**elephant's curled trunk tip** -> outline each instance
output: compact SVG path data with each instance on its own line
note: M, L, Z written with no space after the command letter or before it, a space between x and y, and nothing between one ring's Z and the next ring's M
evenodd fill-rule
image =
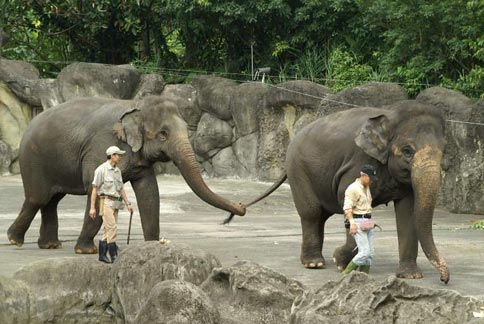
M246 212L246 208L247 206L242 205L244 204L239 204L236 208L237 212L231 212L227 218L223 221L222 225L225 225L230 223L233 219L236 214L239 216L244 216Z

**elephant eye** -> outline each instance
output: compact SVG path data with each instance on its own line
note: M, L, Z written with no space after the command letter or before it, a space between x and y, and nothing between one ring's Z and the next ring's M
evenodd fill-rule
M162 130L164 131L160 131L159 134L159 138L163 141L167 140L168 135L166 131Z
M405 146L401 149L401 153L402 152L404 156L408 157L412 157L415 152L415 150L410 146Z

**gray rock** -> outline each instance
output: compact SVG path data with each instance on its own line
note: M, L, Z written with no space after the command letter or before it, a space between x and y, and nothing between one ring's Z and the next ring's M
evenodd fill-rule
M208 113L204 113L199 122L193 144L195 153L204 157L208 157L209 152L215 149L220 149L231 145L233 134L232 129L228 123Z
M470 116L472 108L472 104L470 99L457 91L440 87L433 87L424 90L416 97L416 101L432 105L444 111L447 119L452 119L464 121L468 120Z
M195 88L191 85L187 84L179 84L175 85L167 85L163 91L162 96L175 102L180 114L184 119L187 123L190 130L196 130L198 124L202 115L202 111L197 104L197 92Z
M40 78L40 74L37 68L33 65L27 62L15 60L11 60L3 58L0 58L0 80L1 80L7 83L19 80L35 80Z
M321 101L320 112L321 117L332 113L357 107L377 107L381 108L385 106L390 105L399 101L408 99L408 95L403 87L396 84L388 83L370 83L363 85L349 88L332 95L327 96L327 100Z
M154 95L160 95L163 91L166 84L162 75L158 74L143 74L140 78L139 83L135 92L133 99L140 99L147 96Z
M291 136L294 132L292 127L296 117L296 108L292 106L286 106L282 108L278 107L266 107L260 112L259 119L259 144L257 160L257 177L261 180L272 181L278 178L281 174L285 172L285 158L286 152Z
M28 287L29 293L30 315L30 324L39 323L60 323L65 324L74 323L78 324L85 323L112 323L114 318L112 314L106 311L110 304L113 284L113 279L110 274L111 266L100 262L93 258L62 258L48 259L36 262L22 268L15 273L13 278L24 283Z
M220 262L212 255L204 251L192 248L183 244L160 244L158 240L127 248L122 251L112 269L115 280L114 287L113 306L118 318L123 318L129 323L134 323L137 314L142 309L149 291L158 283L167 280L181 280L197 285L201 284L210 274L213 268L220 267Z
M212 157L212 165L213 169L212 172L212 176L219 177L248 177L248 172L238 160L231 146L221 150L217 154Z
M231 102L230 101L232 114L236 126L237 138L256 132L259 125L257 120L258 112L264 100L264 96L268 93L269 89L267 85L262 83L245 83L240 85L235 88Z
M291 306L295 298L303 294L305 288L300 282L288 278L281 274L250 261L241 261L228 268L215 268L209 278L203 283L202 288L209 295L213 302L217 305L222 317L222 322L230 323L259 324L257 323L274 324L287 323L291 310Z
M223 120L228 120L232 118L231 110L230 109L231 105L230 102L233 97L234 92L237 86L237 83L231 80L218 77L208 76L198 76L193 79L192 84L198 92L198 98L197 96L198 105L201 109L214 115Z
M12 154L10 148L7 144L0 140L0 175L2 176L11 174L10 173L10 167L12 160Z
M0 277L0 323L5 324L28 324L30 319L30 313L29 304L30 304L28 288L24 283L10 278Z
M449 210L456 213L467 213L484 214L484 177L484 100L481 99L473 106L468 120L477 124L468 124L464 123L448 122L446 126L446 143L445 157L446 163L444 171L442 175L442 199L441 203Z
M290 324L327 324L367 323L371 324L388 323L413 323L417 324L436 323L466 323L472 318L472 311L478 311L483 302L472 298L464 297L456 292L449 290L434 290L408 285L405 281L392 277L382 282L377 282L367 275L359 272L354 272L337 282L329 282L316 291L307 291L294 302L290 318Z
M322 99L331 93L330 89L312 82L304 80L297 80L295 81L291 81L272 86L266 95L264 106L267 107L281 107L287 105L293 105L301 108L314 109L318 108Z
M257 164L258 142L259 134L257 132L242 137L237 140L232 147L236 157L239 162L242 166L244 171L245 177L251 178L255 179L257 172ZM244 177L241 172L238 176Z
M216 324L220 323L220 316L218 311L203 290L196 286L187 282L173 280L169 280L156 284L149 293L146 302L140 310L133 323L142 324L164 324L168 323L173 324Z
M12 91L8 88L6 84L0 81L0 140L8 147L3 149L4 155L8 151L10 156L3 155L3 163L7 163L6 160L15 161L18 157L18 151L21 139L32 117L32 108L18 99ZM8 167L4 164L2 164L2 169L10 169L11 173L16 170L12 166Z
M65 101L80 97L99 97L125 99L131 99L140 80L141 75L135 68L128 65L116 66L104 64L90 63L75 63L68 66L61 71L57 78L61 95Z

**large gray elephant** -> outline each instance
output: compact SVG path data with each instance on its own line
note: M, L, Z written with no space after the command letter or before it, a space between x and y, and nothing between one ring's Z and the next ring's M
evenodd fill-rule
M286 173L265 193L246 206L265 198L288 178L295 204L300 217L302 228L302 238L301 261L307 269L324 267L325 260L322 254L325 222L332 214L343 214L342 207L346 188L358 177L361 166L370 164L376 167L379 179L371 188L374 206L394 201L397 223L400 261L397 276L403 278L422 278L423 275L416 262L419 242L428 259L441 275L441 280L448 283L450 276L447 264L436 248L432 232L432 220L440 185L441 160L445 143L444 136L444 120L440 112L431 107L412 101L403 101L391 110L371 108L356 108L329 115L310 124L300 131L288 147L286 158ZM354 255L355 241L347 232L346 244L336 249L333 255L338 268L344 269Z
M245 214L245 207L228 201L212 192L203 180L191 145L189 141L186 124L180 116L174 103L154 96L137 101L93 98L79 99L67 102L44 112L33 119L24 135L20 146L19 159L25 194L25 200L17 218L8 230L8 238L12 244L23 245L24 236L39 208L42 217L38 244L40 248L56 248L61 246L58 236L58 224L57 205L66 194L85 195L91 191L91 185L96 167L106 160L105 149L112 145L116 145L127 152L119 165L124 181L130 181L136 196L145 240L158 240L160 231L159 224L159 193L153 165L156 161L173 161L190 187L202 200L215 207L240 215ZM83 227L75 247L75 253L97 253L97 248L93 241L102 223L102 219L98 217L94 220L89 217L90 195L88 195Z

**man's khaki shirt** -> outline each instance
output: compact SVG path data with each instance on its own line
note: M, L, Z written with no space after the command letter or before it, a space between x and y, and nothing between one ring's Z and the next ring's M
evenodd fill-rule
M371 204L372 200L371 192L369 187L365 188L361 183L359 178L358 178L346 189L345 194L343 210L345 211L351 209L354 214L370 214L372 210Z
M120 192L123 187L123 182L122 178L121 171L118 167L114 167L107 161L102 164L95 170L94 179L92 183L94 185L98 188L98 195L106 195L118 198L121 196Z

